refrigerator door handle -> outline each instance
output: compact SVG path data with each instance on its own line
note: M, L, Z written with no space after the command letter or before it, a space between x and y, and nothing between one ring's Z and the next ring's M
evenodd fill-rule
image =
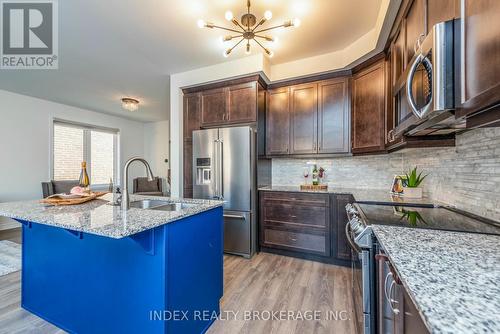
M214 187L214 196L215 200L220 198L219 193L219 183L218 179L219 177L219 173L218 171L220 167L219 165L218 150L218 145L219 139L215 139L213 144L214 160L213 158L214 178L214 183L213 181Z
M223 141L219 139L219 146L218 159L219 173L218 177L219 187L219 197L222 201L224 198L224 185L223 180L224 177L223 172L224 174L223 167Z
M245 220L246 218L245 216L241 215L224 214L223 217L226 218L238 219Z

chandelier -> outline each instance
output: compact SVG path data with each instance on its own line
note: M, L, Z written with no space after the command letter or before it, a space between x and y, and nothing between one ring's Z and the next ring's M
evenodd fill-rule
M202 20L198 20L198 27L203 28L219 29L231 32L232 33L221 38L223 42L228 42L234 39L238 40L233 46L225 50L223 54L224 57L228 57L234 49L244 41L246 41L246 54L250 54L250 41L253 41L263 49L266 54L271 57L275 54L261 43L264 41L271 42L276 42L276 38L263 33L282 27L298 27L301 23L298 18L286 21L282 24L265 28L261 27L263 24L272 19L272 11L266 10L261 20L257 22L257 18L254 14L250 13L250 0L247 0L247 12L241 18L240 22L234 18L232 11L226 11L225 16L226 20L230 21L235 26L232 28L228 28L216 25L212 23Z

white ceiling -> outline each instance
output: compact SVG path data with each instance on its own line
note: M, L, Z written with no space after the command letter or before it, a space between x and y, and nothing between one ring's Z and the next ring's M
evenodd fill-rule
M223 46L219 39L225 33L214 30L197 28L196 21L201 18L221 25L230 26L224 18L224 12L229 8L238 18L245 10L246 0L141 0L59 0L59 70L0 70L0 89L11 91L109 114L114 114L141 121L155 121L168 119L169 91L169 75L226 61L222 56ZM303 22L299 28L281 29L272 34L279 37L279 42L274 46L275 56L271 60L271 65L343 49L373 28L378 16L381 0L252 0L252 10L258 17L268 8L275 15L268 24L281 24L285 19L297 17ZM121 110L120 99L125 96L135 97L141 101L140 111L134 113ZM229 59L244 57L242 48L237 50ZM253 52L260 52L256 47Z

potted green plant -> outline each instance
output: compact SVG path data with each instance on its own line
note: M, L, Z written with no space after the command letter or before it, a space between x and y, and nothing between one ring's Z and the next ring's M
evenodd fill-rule
M405 174L405 178L403 181L404 188L403 189L403 196L411 198L422 198L422 189L420 186L423 181L427 176L427 175L422 176L422 171L417 175L417 166Z

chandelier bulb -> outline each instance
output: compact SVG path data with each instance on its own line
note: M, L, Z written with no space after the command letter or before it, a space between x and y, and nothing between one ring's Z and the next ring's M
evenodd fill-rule
M251 53L250 46L250 45L248 42L246 46L246 51L245 52L247 55Z
M297 18L294 18L292 21L292 25L296 28L300 26L301 24L301 20Z
M264 18L267 20L271 20L273 15L271 11L270 10L266 10L264 14Z
M233 13L232 12L228 10L228 11L225 12L225 19L228 21L232 21L233 17Z
M197 21L197 24L199 28L204 28L206 26L206 22L205 21L200 19L200 20Z

